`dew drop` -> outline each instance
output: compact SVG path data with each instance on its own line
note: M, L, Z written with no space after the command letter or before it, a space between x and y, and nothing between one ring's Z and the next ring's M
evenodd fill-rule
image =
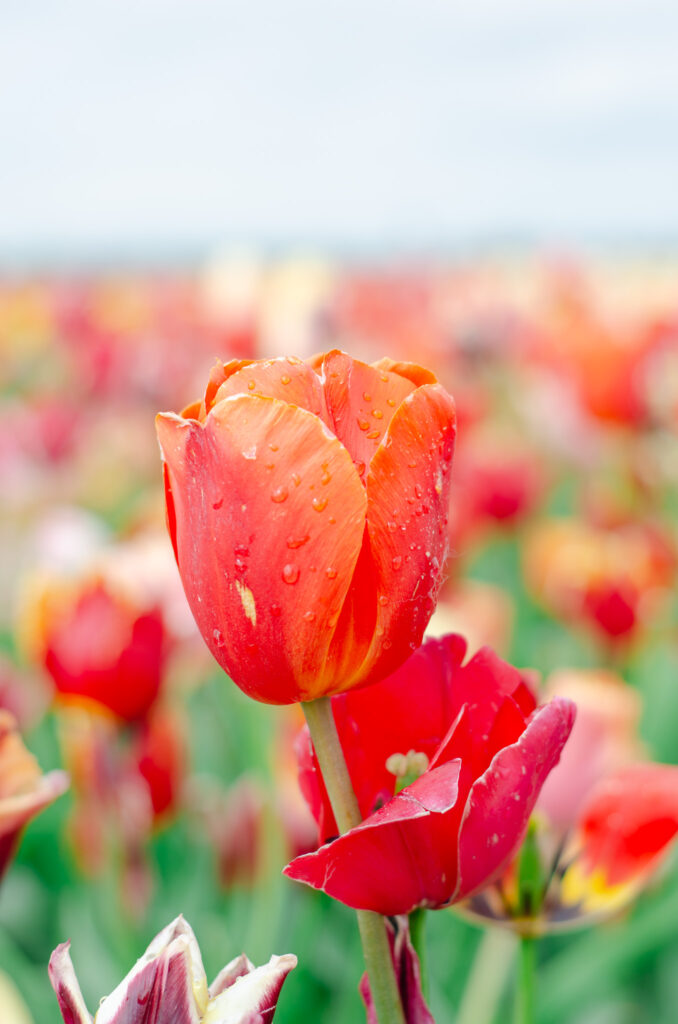
M224 646L224 642L223 635L221 630L215 628L213 631L213 637L215 642L219 647Z
M387 373L383 373L379 375L382 382L386 383L389 381L389 377Z
M279 450L279 446L277 444L272 443L268 445L270 446L269 447L272 452L276 452Z
M281 606L277 603L273 603L270 607L270 612L273 617L280 617L282 610Z
M309 610L304 613L303 617L306 622L312 623L316 617L315 613Z
M417 461L411 461L407 463L409 469L410 468L416 468L417 463L415 462Z
M248 380L248 389L251 391L255 390L256 384L254 380L250 380L249 382Z
M281 382L284 386L285 385L289 384L291 379L288 375L283 375L281 378Z
M387 651L388 650L392 647L392 642L388 639L387 639L383 641L383 649Z
M416 484L414 488L416 497L420 499L423 495L423 491L420 485Z
M298 487L300 485L301 481L300 475L296 473L292 473L292 480L294 484L295 487Z
M312 506L314 510L318 512L322 512L326 507L328 503L327 499L312 498Z
M271 500L276 503L282 503L287 499L288 495L288 491L286 487L280 486L274 490L271 494Z
M365 402L371 402L372 398L371 394L366 391L363 394L363 398Z
M333 525L336 524L336 518L332 516L330 516L328 520L329 524Z
M240 558L236 558L234 562L234 566L237 573L242 574L247 570L247 564Z
M376 439L380 437L380 433L382 433L378 430L372 430L367 433L366 436L369 439Z
M324 487L331 482L332 477L330 473L324 468L323 474L321 478L321 483Z
M387 398L387 404L391 407L395 407L396 403L395 399L391 398Z
M366 467L364 462L360 461L356 463L356 470L361 477L364 473Z
M298 537L289 536L287 540L287 547L291 549L297 549L301 547L309 541L310 537L309 533Z
M370 425L368 421L359 417L357 421L360 431L367 431Z
M265 468L269 471L271 471L275 468L275 464L271 462L265 464Z
M388 597L385 595L380 595L378 599L379 605L384 606L388 604Z
M338 574L336 569L332 567L328 567L325 574L328 579L332 580L336 578Z
M397 528L397 523L393 521L388 521L387 524L387 529L391 532L396 532Z
M374 409L372 414L378 420L383 418L383 412L379 409Z
M400 569L402 565L402 556L397 555L392 558L392 568L396 571Z
M288 563L283 567L282 574L282 578L285 583L292 585L298 581L300 573L298 566L292 563Z

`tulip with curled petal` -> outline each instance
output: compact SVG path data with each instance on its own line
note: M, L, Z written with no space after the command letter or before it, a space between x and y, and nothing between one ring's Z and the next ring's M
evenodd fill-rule
M158 934L130 972L110 995L103 999L94 1017L87 1010L70 958L68 942L58 946L50 959L49 974L65 1024L110 1024L268 1024L272 1021L280 991L287 974L297 965L296 957L290 954L272 957L268 964L256 968L244 954L227 964L208 988L199 947L192 930L181 915Z

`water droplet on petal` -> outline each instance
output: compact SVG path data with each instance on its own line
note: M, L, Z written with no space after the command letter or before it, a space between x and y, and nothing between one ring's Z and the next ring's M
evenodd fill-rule
M332 516L330 516L328 520L329 524L333 525L336 524L336 518Z
M368 421L358 417L357 421L360 431L367 431L370 425Z
M336 569L332 567L328 567L326 570L326 576L330 581L336 578L338 574Z
M215 628L213 631L213 637L215 642L219 647L224 646L224 642L223 635L221 630Z
M379 605L384 606L388 604L388 597L385 595L380 595L378 599Z
M241 544L237 544L234 548L234 553L238 556L244 557L248 557L250 553L249 548L245 545Z
M318 512L322 512L326 507L328 503L327 499L312 498L312 506L314 510Z
M277 603L273 603L270 607L270 612L273 617L280 617L282 610L281 606Z
M359 475L361 476L364 474L366 466L364 462L360 461L355 464L356 465L356 469Z
M279 450L279 446L276 444L272 443L268 445L271 451L276 452Z
M389 381L389 377L387 373L383 373L379 375L382 382L386 383Z
M248 383L248 389L251 391L255 390L256 384L254 380L249 380Z
M323 474L321 478L321 483L324 487L331 482L332 477L330 473L324 468Z
M382 411L378 409L374 409L372 414L378 420L383 418L383 413Z
M288 491L286 487L280 486L273 491L271 495L271 500L276 503L282 503L287 499L288 495Z
M283 375L281 378L281 382L284 386L285 385L289 384L291 379L288 375Z
M305 612L303 617L305 621L310 623L314 621L316 617L315 613L309 610Z
M367 433L366 436L369 439L376 439L380 437L381 432L378 430L372 430Z
M297 537L290 536L287 540L287 547L291 549L296 549L301 547L309 541L310 537L309 533L304 535Z
M401 555L395 555L392 560L392 568L396 571L400 569L402 565L403 560Z
M240 558L235 558L234 565L236 572L240 574L244 573L247 569L247 564Z
M387 524L387 529L391 532L396 532L397 528L397 523L393 521L388 521Z
M300 573L298 566L292 563L288 563L283 567L282 574L282 578L285 583L292 585L298 581Z
M387 404L391 407L395 407L396 403L395 399L391 398L387 398Z
M298 487L300 485L301 481L299 474L295 473L292 473L292 480L294 484L295 487Z
M417 498L421 498L423 494L423 491L420 485L416 484L414 490L415 490L415 494Z
M387 639L383 641L383 648L385 651L389 650L392 646L392 642L388 639Z
M363 394L363 398L365 402L370 402L372 397L371 394L366 391Z

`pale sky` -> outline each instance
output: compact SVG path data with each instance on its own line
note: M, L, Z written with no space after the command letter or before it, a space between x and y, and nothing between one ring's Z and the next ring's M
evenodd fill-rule
M351 248L430 245L451 246L520 233L542 241L631 240L639 236L678 239L678 2L645 0L128 0L0 0L0 257L19 252L166 250L231 242L288 245L307 243Z

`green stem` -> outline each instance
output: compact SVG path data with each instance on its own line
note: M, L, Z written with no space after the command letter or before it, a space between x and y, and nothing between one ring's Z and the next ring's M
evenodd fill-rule
M466 979L466 983L455 1024L492 1024L497 1014L497 1009L508 980L515 953L515 937L505 929L491 926L486 928L477 947L471 969Z
M426 909L422 907L411 912L409 916L410 937L419 961L421 984L422 992L425 998L428 996L428 975L425 937Z
M516 991L515 1014L515 1024L533 1024L535 1017L535 986L536 964L536 941L533 937L521 936L519 942L518 973Z
M325 697L302 705L323 778L338 827L342 833L360 824L362 817L353 789L336 728L330 699ZM406 1024L389 946L385 919L378 914L370 911L358 910L357 915L364 957L378 1024Z

